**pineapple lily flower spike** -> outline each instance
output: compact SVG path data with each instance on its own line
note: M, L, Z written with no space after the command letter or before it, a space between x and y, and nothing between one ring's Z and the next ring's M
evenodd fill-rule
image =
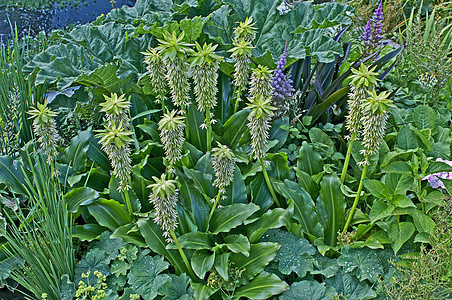
M125 130L129 130L130 126L130 122L129 111L131 105L130 96L128 100L125 99L125 95L121 95L118 97L117 93L112 93L110 97L104 95L105 102L100 103L101 108L100 111L106 113L107 119L109 126L113 124L118 127L121 122L122 126Z
M346 232L353 218L355 210L359 201L360 195L363 188L363 183L366 176L369 164L368 160L369 156L378 152L380 145L384 138L389 109L395 106L392 101L393 100L388 99L389 93L383 92L378 94L373 89L368 98L364 99L362 106L364 113L362 117L362 133L363 139L362 143L363 147L362 153L365 156L364 161L358 163L359 165L363 165L363 169L357 193L346 223L342 232Z
M184 111L190 102L189 94L190 86L188 79L188 72L189 66L186 61L187 55L191 54L194 51L190 48L194 44L185 43L183 40L185 34L183 30L178 37L174 31L172 34L164 33L164 39L158 39L160 45L155 49L160 52L160 54L165 62L167 71L166 77L171 93L173 103Z
M346 117L346 127L350 132L348 149L341 176L341 182L344 183L354 143L358 137L361 126L362 110L362 103L368 96L368 91L373 90L377 83L377 77L378 73L374 72L375 68L370 70L363 64L361 64L359 70L352 69L353 74L351 77L349 99L347 100L348 108L348 113Z
M161 120L159 121L158 126L160 133L161 142L163 143L165 152L165 158L168 164L168 170L171 174L174 170L174 164L182 158L182 147L185 140L184 130L185 128L184 122L185 118L184 116L178 116L176 110L172 110L164 114Z
M245 109L252 109L248 117L248 123L247 125L250 131L252 151L251 154L254 158L259 160L261 165L262 170L267 186L270 191L273 198L278 207L280 207L280 203L274 191L266 170L266 165L264 161L268 144L270 125L270 120L272 119L275 108L271 106L271 97L265 98L258 95L256 97L252 97L251 101Z
M166 76L167 72L165 62L160 52L155 49L150 48L145 52L141 52L145 57L144 61L147 65L147 69L151 83L156 94L156 100L161 103L162 107L162 111L165 112L165 102L164 104L165 96L168 91Z
M242 91L245 91L249 83L249 71L250 73L249 57L251 56L251 52L253 48L250 43L243 39L239 41L233 41L235 47L227 51L232 52L231 57L236 61L234 66L235 70L233 76L233 83L236 89L236 100L235 104L234 113L238 111L238 105L241 99L241 95Z
M192 54L191 63L193 70L194 92L199 111L206 113L206 119L204 125L207 130L207 151L211 151L211 125L215 123L215 122L210 111L214 109L217 104L216 95L218 91L217 83L218 75L219 63L222 59L222 57L214 53L217 45L208 44L204 43L202 47L196 42L195 45L197 51Z

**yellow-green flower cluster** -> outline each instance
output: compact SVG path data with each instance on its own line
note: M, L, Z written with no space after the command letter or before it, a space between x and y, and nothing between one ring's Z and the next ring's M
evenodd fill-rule
M47 159L49 163L53 160L57 153L57 148L58 142L60 138L57 132L56 125L54 118L57 114L45 105L47 104L42 104L38 103L37 106L27 113L31 115L30 119L33 119L33 131L41 148L47 156Z
M107 298L106 290L107 290L106 278L103 274L98 271L94 271L94 275L97 277L96 284L93 286L90 285L88 279L87 280L88 284L81 280L78 285L76 293L76 300L101 300ZM90 270L86 273L82 273L81 278L89 278L91 272Z
M167 84L166 75L167 73L165 61L158 51L149 47L148 51L144 52L140 52L145 56L145 63L147 64L147 68L152 86L157 95L156 98L158 102L163 102L166 94L167 94Z
M175 163L182 158L182 147L185 140L185 136L184 131L185 127L184 120L185 118L182 116L178 116L176 111L173 110L163 115L162 119L158 122L158 127L160 131L160 135L161 141L164 146L165 153L165 157L168 163L169 171L172 172Z
M161 226L162 230L164 231L163 235L169 243L172 242L171 232L177 228L177 215L176 206L178 199L178 190L176 187L176 180L165 180L165 174L162 174L161 178L153 177L155 183L147 186L153 190L149 197L149 201L154 205L155 213L154 222Z
M252 97L260 96L266 98L272 97L273 88L272 85L272 71L266 67L260 65L253 70L251 78L250 89L250 93Z
M217 142L218 147L212 148L213 166L215 173L216 178L214 184L224 196L226 191L225 188L231 183L234 178L235 163L235 159L234 154L228 147Z

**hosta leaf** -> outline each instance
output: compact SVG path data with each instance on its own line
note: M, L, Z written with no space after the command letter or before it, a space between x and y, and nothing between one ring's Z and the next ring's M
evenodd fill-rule
M227 199L225 200L221 199L219 203L223 206L228 205L235 203L247 203L247 195L245 182L241 173L240 168L236 167L234 171L233 180L230 185L226 187L226 193Z
M299 281L301 282L296 282L291 285L289 290L283 293L279 298L281 300L297 300L301 299L308 300L329 300L337 294L334 288L327 286L316 281Z
M315 152L311 145L310 146L307 142L303 142L297 162L297 168L311 176L319 173L323 171L323 160L319 153Z
M341 256L338 259L338 264L343 267L343 270L348 273L353 272L357 277L361 281L368 279L374 283L378 280L378 276L384 274L384 268L378 253L379 250L375 250L367 248L352 248L349 246L345 246L342 250Z
M251 243L257 242L268 229L273 228L278 228L283 226L289 223L290 216L288 209L276 208L275 209L267 211L260 219L247 226L247 230L249 238Z
M229 257L231 253L227 252L225 253L219 254L215 256L215 261L214 265L215 269L221 277L222 277L227 281L229 280L228 267L228 265Z
M6 156L0 156L0 182L5 184L11 192L26 195L27 193L25 177L24 173L21 168L21 164L17 161L13 161L12 157Z
M240 287L235 291L233 299L238 299L242 297L249 299L269 299L273 295L277 295L287 290L289 286L277 276L266 272L263 272L258 275L250 282L244 286Z
M244 283L248 280L250 280L259 273L262 272L268 263L273 260L280 246L279 244L266 242L262 242L260 243L251 245L249 257L242 254L237 254L233 253L230 257L230 261L239 269L244 269L240 282Z
M163 257L159 256L151 257L153 256L143 256L143 257L135 261L130 271L128 282L134 289L134 290L146 300L151 300L161 293L162 286L171 279L167 274L159 274L168 268L169 264L165 261Z
M61 162L65 163L73 167L76 172L84 171L85 169L87 159L86 152L89 146L89 140L91 136L91 131L89 128L88 130L79 132L78 135L71 139L70 145L65 150L61 158Z
M180 178L179 181L181 184L180 188L179 203L188 211L192 214L194 222L200 231L207 232L208 224L208 219L210 210L209 206L200 192L190 183L188 179Z
M243 223L246 219L259 209L257 205L251 203L249 204L241 204L241 203L227 206L215 211L210 222L209 229L211 233L216 234L220 232L227 232L231 229L236 227Z
M211 175L202 173L203 172L192 169L189 169L184 166L183 168L184 170L185 175L192 180L195 187L201 194L205 195L211 199L215 197L215 190L213 185L212 184L212 179Z
M363 300L374 299L377 295L372 289L369 285L362 281L361 282L353 275L347 273L339 272L334 277L325 279L325 283L329 286L335 288L336 292L345 296L349 299L358 299Z
M304 238L299 238L289 232L277 229L270 229L261 240L268 242L275 242L281 244L281 246L275 258L275 261L279 261L279 269L283 274L288 275L292 272L297 273L298 277L302 278L309 272L313 270L314 259L312 257L316 252L315 248Z
M397 221L393 221L390 225L388 231L388 235L392 243L392 247L395 255L398 252L405 242L409 240L415 231L415 226L410 222L404 222L398 223Z
M90 204L97 199L99 195L98 192L90 188L86 187L81 187L72 190L64 195L63 198L64 200L67 204L67 208L69 212L76 213L80 205L86 205Z
M337 238L337 232L342 229L345 223L345 198L340 188L341 184L339 179L335 174L330 176L324 176L320 184L320 193L317 199L316 204L320 222L321 222L324 228L325 236L325 243L331 246L336 246Z
M270 208L274 201L268 188L265 182L265 179L262 173L260 173L250 182L251 194L251 201L256 204L260 206L259 215L266 211Z
M301 225L303 231L317 237L323 236L323 230L322 226L319 222L319 218L317 212L314 202L311 197L304 189L299 186L294 182L286 179L284 182L284 184L277 182L275 184L285 198L293 201L294 205L294 217Z
M212 237L208 234L207 234L200 232L190 232L183 235L178 238L179 242L182 247L182 248L191 249L210 249L214 246L214 242Z
M225 238L225 242L228 249L235 253L241 253L245 255L245 256L249 256L250 244L250 243L247 237L243 235L239 234L232 234L234 235L229 235Z
M250 112L249 110L240 110L240 111L231 116L224 124L220 134L221 134L222 140L229 148L234 149L237 145L240 139L247 128L247 124L248 122L247 118Z
M94 217L99 224L113 230L123 225L130 223L132 219L127 210L125 206L114 200L101 199L94 202L88 206L88 210L90 214Z
M207 250L199 250L195 251L191 259L191 265L195 273L199 278L203 279L206 273L207 272L212 268L215 261L215 253L213 253Z
M193 283L191 284L194 290L195 299L198 300L205 300L210 299L208 298L218 290L204 284L200 283Z
M188 111L186 116L188 129L188 137L187 141L198 149L203 151L207 151L207 141L206 143L207 130L204 128L200 128L201 124L203 124L205 120L205 116L199 112L195 105L189 105Z

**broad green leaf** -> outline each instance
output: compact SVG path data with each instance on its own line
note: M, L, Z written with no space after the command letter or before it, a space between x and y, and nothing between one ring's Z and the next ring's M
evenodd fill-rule
M199 250L197 249L210 249L214 246L214 242L212 237L208 234L207 234L200 232L190 232L183 235L178 238L179 242L182 247L182 248ZM176 249L176 247L171 247L172 249ZM169 244L172 245L174 244Z
M180 21L180 30L185 32L184 38L188 43L192 43L198 39L201 34L205 21L205 19L200 17L201 16L196 16L195 18L189 19L186 18Z
M435 233L435 229L436 225L434 221L430 217L419 210L415 208L413 208L411 214L413 218L416 229L421 233L429 233L427 234L432 235Z
M265 179L262 173L260 173L250 182L251 194L251 199L252 203L259 205L260 209L259 214L261 214L268 210L274 201L268 188L266 184Z
M377 180L374 180L366 179L363 181L365 189L369 192L375 197L381 199L386 199L390 198L390 194L386 186L381 182Z
M222 206L229 205L235 203L247 203L248 201L246 189L246 185L239 167L236 167L234 171L233 177L233 181L231 182L229 186L226 187L226 194L227 198L226 200L220 199L220 203Z
M210 222L209 227L209 231L214 234L221 232L227 232L231 229L236 227L240 225L250 216L255 212L259 210L259 207L256 205L251 203L249 204L232 204L215 211Z
M148 255L142 257L134 262L130 270L130 274L128 276L128 282L138 294L142 296L146 300L153 300L160 292L163 285L172 279L166 274L159 274L168 268L169 264L160 256L155 256L153 257Z
M326 277L327 278L329 278L335 275L338 271L340 267L337 263L337 259L333 259L326 256L321 256L323 255L316 254L314 257L314 270L310 271L310 274L320 274Z
M315 199L318 197L319 193L319 188L315 181L314 181L310 175L305 172L302 171L296 167L295 166L295 170L299 185L301 187L307 191L310 196L311 194L311 198Z
M374 284L378 280L378 276L384 274L384 268L381 259L378 255L378 251L382 250L375 250L367 248L353 248L349 246L345 246L342 250L341 256L338 259L338 264L343 267L343 270L347 273L353 272L361 282L367 279Z
M391 173L385 175L385 184L391 194L401 194L403 195L407 193L405 192L413 187L414 181L413 177L406 175Z
M395 161L386 166L381 169L381 172L386 173L391 173L402 174L411 175L412 171L412 169L410 165L406 162L402 161Z
M419 144L417 140L417 137L415 133L408 125L404 125L400 130L397 136L397 147L404 150L415 149L419 147Z
M186 268L178 251L170 249L166 249L167 242L163 236L163 232L159 226L155 224L153 220L149 219L140 219L137 223L142 235L145 239L146 243L151 250L158 254L163 256L170 261L171 265L175 266L178 269L187 272Z
M89 242L93 240L98 238L101 234L103 232L106 230L105 227L101 226L97 224L85 224L83 225L75 225L72 230L72 236L77 238L81 240L82 241L87 241Z
M303 142L302 145L297 162L297 168L311 176L316 175L323 171L323 160L321 156L316 152L314 150L307 142Z
M86 205L90 204L97 199L99 195L98 192L90 188L86 187L81 187L72 190L63 196L63 200L66 202L68 211L73 213L77 212L80 205Z
M78 135L71 139L70 145L67 147L61 157L61 162L69 165L73 167L76 172L84 171L86 166L87 159L86 152L89 146L89 140L91 136L91 131L89 128L88 130L79 132Z
M198 171L193 169L189 169L184 166L183 168L185 175L193 181L195 187L201 194L205 195L211 199L215 197L215 189L213 185L212 184L212 178L210 174L206 174L200 171Z
M314 202L311 197L304 189L300 187L294 182L289 180L285 180L284 184L276 182L275 185L280 191L286 199L294 201L294 217L302 226L302 230L314 236L319 237L323 237L323 228L319 221L319 219L316 208Z
M198 277L202 279L205 277L206 272L207 272L213 267L215 260L215 253L213 253L207 250L199 250L195 251L191 259L191 265L193 269L193 270Z
M388 235L392 243L392 248L395 255L398 252L405 242L409 240L415 231L415 226L410 222L404 222L398 223L397 221L393 221L390 225L388 231Z
M299 278L303 278L307 273L313 270L314 259L312 257L316 252L315 248L306 239L297 237L289 232L277 229L270 229L261 240L268 242L275 242L281 244L281 246L275 258L275 261L279 261L279 269L282 274L288 275L293 272L297 274Z
M244 269L240 281L242 284L253 278L259 273L262 272L269 262L273 260L280 246L279 244L266 242L262 242L260 243L251 245L249 257L242 254L231 254L230 259L231 262L240 269Z
M99 224L113 230L123 225L130 223L132 220L125 206L114 200L100 199L87 206L89 212L96 220Z
M282 181L289 178L290 174L290 169L289 167L287 155L284 153L280 153L278 154L269 154L268 157L271 163L271 168L272 168L268 173L269 176Z
M206 232L208 228L208 218L210 210L209 206L202 195L187 179L180 177L179 180L181 184L180 188L179 203L183 207L190 213L199 231Z
M228 249L235 253L241 253L246 256L249 256L250 244L250 242L246 236L239 234L231 234L233 235L228 235L225 239L226 247L227 245Z
M171 0L137 0L134 6L124 6L121 8L112 10L106 17L105 22L112 21L124 23L129 24L133 24L137 21L144 21L147 23L152 24L160 20L161 21L166 19L170 17L173 4Z
M289 134L289 131L286 129L289 125L289 118L280 118L273 121L269 134L269 141L278 141L278 143L269 149L269 152L274 152L278 150L283 146L286 141Z
M124 192L120 192L119 189L119 181L115 176L111 176L110 181L108 187L110 193L109 194L109 198L117 201L122 204L126 205L124 193L128 192L133 213L134 212L139 212L141 209L141 204L139 200L136 196L133 189L130 189Z
M309 281L303 280L305 281L296 282L291 285L289 290L283 293L279 298L281 300L298 300L302 299L307 300L329 300L337 294L334 288L327 286L316 281Z
M12 157L6 156L0 156L0 182L5 184L11 192L20 194L27 195L27 191L26 186L27 186L24 173L21 168L22 165L17 161L13 161Z
M248 122L247 118L249 114L250 110L240 110L240 111L231 116L224 124L220 134L221 134L222 140L229 148L234 149L237 145L240 139L247 128L247 124Z
M330 176L324 176L320 184L320 193L316 203L320 223L323 225L325 234L325 243L331 246L336 246L337 240L337 232L342 229L345 223L345 198L340 188L341 184L340 179L334 174Z
M358 299L363 300L374 299L377 295L372 289L370 285L366 284L366 282L358 280L354 275L347 273L340 272L331 278L327 278L325 281L326 284L334 288L338 294L346 295L347 299Z
M107 257L109 262L117 258L118 255L121 247L123 247L126 243L121 239L111 237L111 233L107 231L106 231L101 234L99 242L94 245L98 249L103 250L107 253Z
M140 230L137 225L133 224L134 223L130 223L119 227L112 233L111 238L114 238L121 239L130 244L133 244L137 246L142 248L147 247L147 245L144 238L141 234Z
M241 287L237 288L234 294L233 299L239 299L242 297L249 299L269 299L271 296L280 294L285 291L290 287L276 275L265 272L261 272L260 274L255 277L252 281L245 285Z
M214 266L219 275L227 281L229 280L228 267L228 265L229 257L231 253L227 252L226 253L218 254L215 257L215 261Z
M192 283L191 286L193 287L194 291L194 295L196 300L208 300L210 296L216 292L218 290L201 283Z
M404 195L397 194L392 196L391 203L393 204L397 207L404 208L411 207L415 207L414 203L412 201L408 196Z
M267 211L263 216L256 221L251 224L247 225L247 230L251 244L257 242L268 229L273 228L279 228L289 223L290 216L288 210L281 208L275 208L275 209Z
M96 163L102 170L107 171L107 172L111 170L111 166L108 157L102 149L101 151L101 146L99 143L99 139L95 138L92 135L89 141L89 147L86 153L88 157L91 161Z
M188 137L187 141L198 149L203 151L207 151L207 130L204 128L200 128L201 124L203 124L205 120L205 116L199 112L194 104L193 104L188 107L188 110L186 116L187 123L188 129Z

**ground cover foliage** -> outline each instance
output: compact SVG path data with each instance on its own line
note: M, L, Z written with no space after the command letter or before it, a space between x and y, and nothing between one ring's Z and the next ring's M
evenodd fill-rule
M346 3L281 2L277 0L169 1L138 0L135 6L116 9L94 22L33 39L16 40L0 53L0 127L2 136L0 162L0 283L14 290L19 283L32 299L452 299L451 237L452 209L450 56L451 32L448 19L436 19L434 6L414 5L399 10L407 17L397 37L410 44L383 44L384 3L368 3L376 11L363 25L354 8ZM420 48L443 53L430 59L415 51Z

